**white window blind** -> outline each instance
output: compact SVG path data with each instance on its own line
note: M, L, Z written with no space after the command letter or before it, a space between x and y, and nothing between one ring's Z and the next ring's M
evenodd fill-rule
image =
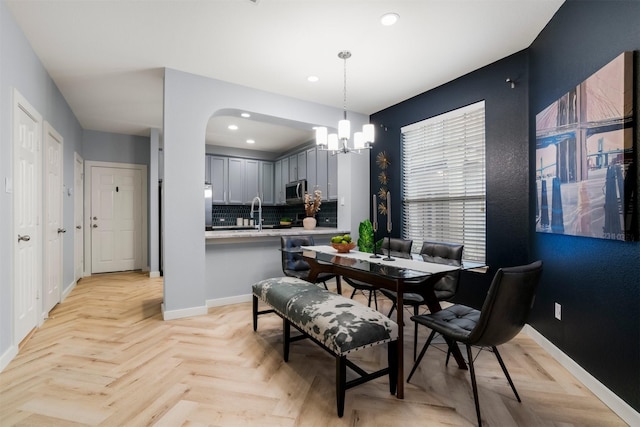
M464 243L464 259L485 262L486 213L485 154L485 127L484 100L466 107L401 128L402 139L403 237L414 241L414 248L419 251L424 241Z

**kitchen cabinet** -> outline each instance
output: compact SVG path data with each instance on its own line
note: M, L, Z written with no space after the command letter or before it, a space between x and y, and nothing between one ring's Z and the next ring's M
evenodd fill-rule
M328 151L320 150L316 150L316 180L318 189L322 192L322 196L323 200L328 200L329 198L327 186L328 180Z
M316 149L314 146L313 148L307 149L305 153L306 169L306 175L308 192L311 193L315 190L319 188L318 184L317 175L317 162ZM321 197L326 198L325 193L323 193Z
M288 183L293 182L304 179L307 179L307 170L306 151L298 153L288 157L289 174L289 178Z
M293 182L298 180L298 159L297 155L293 155L288 158L288 162L289 178L288 182Z
M244 172L245 163L244 159L234 158L228 158L228 203L235 204L242 204L244 201L244 180L245 170Z
M259 169L259 161L257 160L243 159L244 163L244 202L249 204L252 202L253 198L260 195L260 190L259 186L260 182Z
M307 161L306 157L307 151L303 151L297 154L297 180L307 179Z
M224 157L210 156L206 156L208 163L208 167L209 183L211 184L212 196L212 203L223 204L228 203L227 197L228 191L228 159Z
M207 155L205 155L205 178L204 183L207 184L211 184L211 167L210 163L211 159L210 160L211 156Z
M338 187L337 183L338 177L338 155L328 155L327 160L328 165L327 170L328 177L327 182L327 200L338 200Z
M260 195L263 205L271 205L275 204L275 195L274 166L274 162L261 161L259 164L260 190Z
M284 203L284 189L282 167L282 160L279 160L274 163L274 193L275 198L274 202L276 205Z

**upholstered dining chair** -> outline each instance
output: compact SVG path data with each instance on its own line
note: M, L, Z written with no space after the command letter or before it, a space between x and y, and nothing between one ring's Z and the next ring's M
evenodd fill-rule
M424 261L457 266L461 266L464 246L460 244L431 242L424 242L420 252ZM459 271L455 271L447 274L434 284L434 291L436 298L440 301L449 301L454 297L458 289L459 275ZM422 296L416 293L407 292L403 294L403 305L413 307L414 315L419 315L420 306L427 304ZM381 288L381 292L393 302L392 306L388 314L389 318L397 305L397 292ZM413 359L416 360L417 352L418 324L414 324L414 352ZM419 282L414 282L406 281L406 285L419 284Z
M459 342L465 344L466 348L478 423L479 427L482 425L472 351L471 346L490 347L495 355L512 389L517 400L522 402L496 346L506 343L517 335L525 324L534 300L537 287L542 271L542 261L537 261L527 265L499 269L494 276L487 295L480 311L467 306L457 304L435 313L413 316L412 320L431 329L431 333L412 369L407 380L409 382L425 354L436 333L443 335L451 347ZM449 350L445 364L449 362Z
M414 241L405 239L384 237L381 250L383 255L388 255L390 247L392 257L393 256L401 256L410 254L413 242ZM359 289L362 293L368 292L368 306L371 306L372 296L374 301L376 310L378 309L377 303L376 288L369 284L362 281L344 277L344 281L354 288L350 298L353 298Z
M300 257L288 252L281 251L282 269L286 276L295 277L306 280L309 275L310 269L309 264ZM294 249L299 248L302 246L311 246L315 245L313 237L309 236L281 236L281 249ZM328 273L320 273L314 283L323 283L325 289L328 289L326 282L327 281L335 277L339 284L340 276Z

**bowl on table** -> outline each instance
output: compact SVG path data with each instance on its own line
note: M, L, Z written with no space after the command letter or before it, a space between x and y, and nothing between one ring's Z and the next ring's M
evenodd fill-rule
M339 253L347 253L351 251L351 250L355 248L356 244L355 242L351 242L347 243L331 243L331 246Z

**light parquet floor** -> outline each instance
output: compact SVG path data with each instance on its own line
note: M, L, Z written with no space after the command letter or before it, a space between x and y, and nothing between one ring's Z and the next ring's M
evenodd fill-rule
M389 395L387 378L382 378L347 391L344 418L337 418L335 406L334 359L309 341L293 342L289 363L282 362L282 321L275 315L260 316L257 334L252 331L250 303L214 308L205 316L168 321L161 320L162 279L151 279L141 272L96 275L81 280L66 300L55 308L43 326L37 330L0 376L0 426L268 426L475 426L476 417L468 373L452 365L444 367L445 354L430 348L411 384L406 384L404 401ZM619 426L627 425L527 336L522 334L500 348L523 402L517 403L493 355L483 351L476 360L483 423L488 426ZM365 367L378 368L387 355L383 345L356 353L353 358ZM406 328L406 370L412 366L412 325ZM426 329L420 333L424 343ZM388 300L382 311L389 309Z

